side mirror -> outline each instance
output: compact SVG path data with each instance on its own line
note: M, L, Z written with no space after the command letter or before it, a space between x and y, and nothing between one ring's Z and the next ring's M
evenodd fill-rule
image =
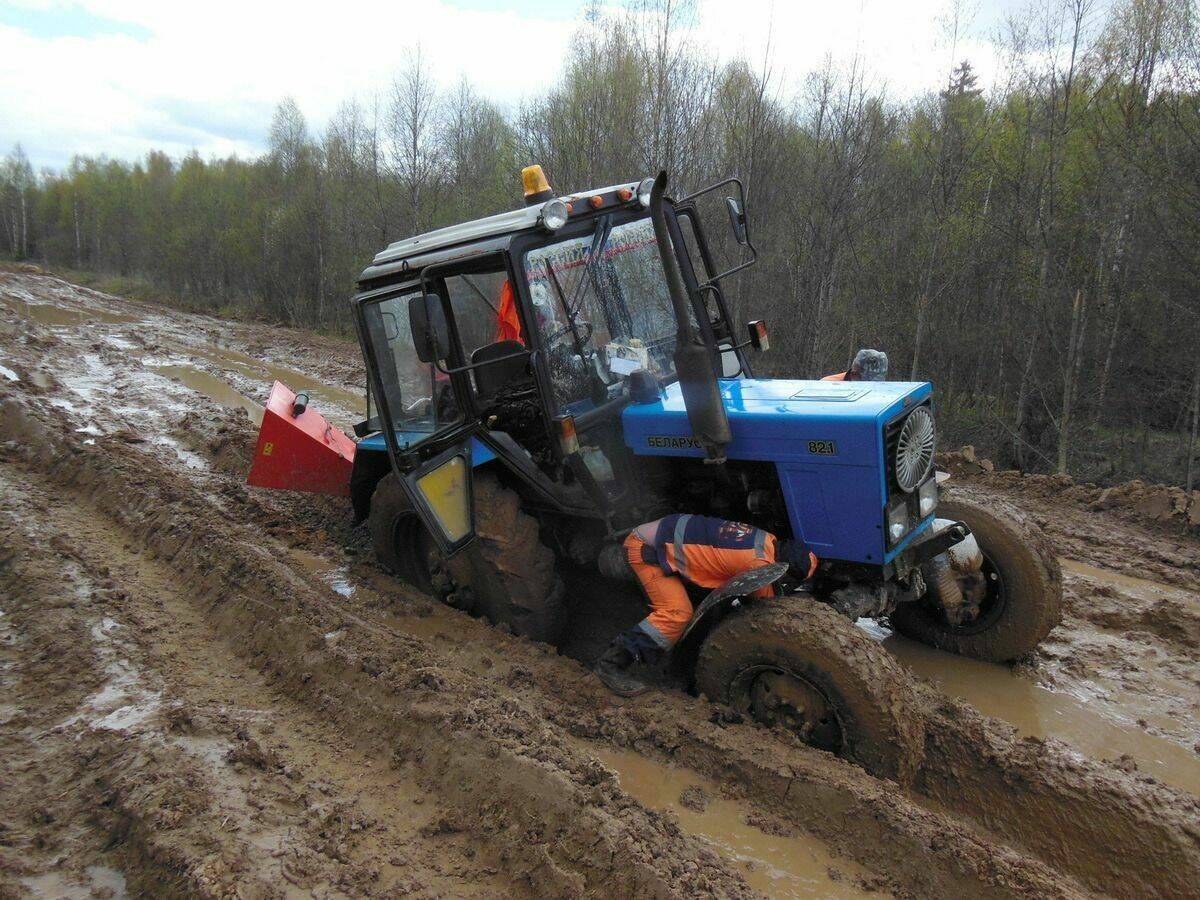
M740 202L732 197L726 197L726 204L732 230L737 243L741 245L748 245L747 219Z
M747 328L749 336L749 343L757 351L762 352L769 349L769 339L767 326L765 320L754 320L747 323Z
M445 317L444 310L438 297L430 294L423 294L409 299L409 321L411 333L418 359L425 364L448 358L450 350L449 330Z

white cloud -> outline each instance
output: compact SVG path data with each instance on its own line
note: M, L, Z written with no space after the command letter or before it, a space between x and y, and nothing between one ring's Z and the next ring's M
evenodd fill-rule
M105 153L121 157L140 156L153 146L178 155L196 148L203 154L254 154L262 148L272 108L285 95L294 95L313 126L320 128L342 100L385 90L408 50L419 43L441 85L465 77L490 98L511 106L555 81L580 17L564 14L548 17L531 10L489 8L479 0L458 7L450 0L381 3L355 0L310 5L227 0L185 4L171 0L82 0L77 4L40 0L22 0L21 5L69 17L73 8L85 10L89 17L129 24L137 37L109 31L88 36L45 36L23 29L11 3L0 29L0 148L21 140L36 164L62 166L73 153ZM954 59L969 56L988 74L991 50L979 42L961 43L955 55L942 45L937 21L946 0L864 0L859 4L757 0L704 1L696 40L724 58L743 52L760 60L769 34L776 69L794 82L829 56L842 61L858 53L890 91L905 94L939 86ZM569 12L583 8L580 2L566 5Z

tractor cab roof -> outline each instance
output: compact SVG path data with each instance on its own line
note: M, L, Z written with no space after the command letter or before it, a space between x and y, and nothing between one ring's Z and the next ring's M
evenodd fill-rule
M543 204L537 203L506 212L446 227L394 242L378 253L359 277L360 287L379 285L380 280L399 273L409 273L436 262L466 258L506 248L513 235L539 226ZM594 210L582 202L577 205L585 213L610 210L629 201L617 200L617 192L623 189L633 191L635 204L638 182L630 182L564 195L561 199L573 204L597 196L604 198L604 205Z

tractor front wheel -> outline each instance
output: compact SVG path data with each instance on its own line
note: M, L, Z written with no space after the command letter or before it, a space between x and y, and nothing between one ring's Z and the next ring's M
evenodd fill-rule
M704 641L696 666L696 686L709 699L729 706L766 726L786 728L808 744L854 760L876 776L905 781L911 777L923 757L924 727L910 674L888 653L833 608L806 597L786 597L775 600L749 602L719 623Z
M1008 662L1032 651L1061 620L1062 578L1059 563L1040 529L1014 508L993 498L977 497L960 489L939 503L938 516L966 523L974 535L984 559L983 571L961 576L959 582L973 615L961 624L950 624L941 610L925 599L899 605L889 617L893 628L902 635L951 653L994 662Z
M560 636L565 622L565 587L555 567L555 553L540 540L538 522L521 509L519 497L491 474L476 472L474 485L476 540L449 560L442 557L421 523L394 474L389 473L380 482L372 499L369 524L375 552L381 563L411 585L457 608L509 626L516 634L553 644Z

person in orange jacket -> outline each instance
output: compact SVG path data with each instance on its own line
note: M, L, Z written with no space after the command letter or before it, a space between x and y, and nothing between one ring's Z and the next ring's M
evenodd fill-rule
M514 340L524 345L520 320L517 309L515 295L510 281L506 278L501 287L497 317L496 341Z
M620 696L636 696L649 687L627 671L634 662L654 663L683 635L694 613L686 584L709 589L717 588L736 575L777 562L787 562L792 575L801 581L813 576L818 559L801 540L780 541L770 532L740 523L700 515L674 514L636 527L624 541L625 558L643 587L652 612L636 626L618 636L592 667L603 683ZM774 586L768 586L753 594L757 597L773 596Z

